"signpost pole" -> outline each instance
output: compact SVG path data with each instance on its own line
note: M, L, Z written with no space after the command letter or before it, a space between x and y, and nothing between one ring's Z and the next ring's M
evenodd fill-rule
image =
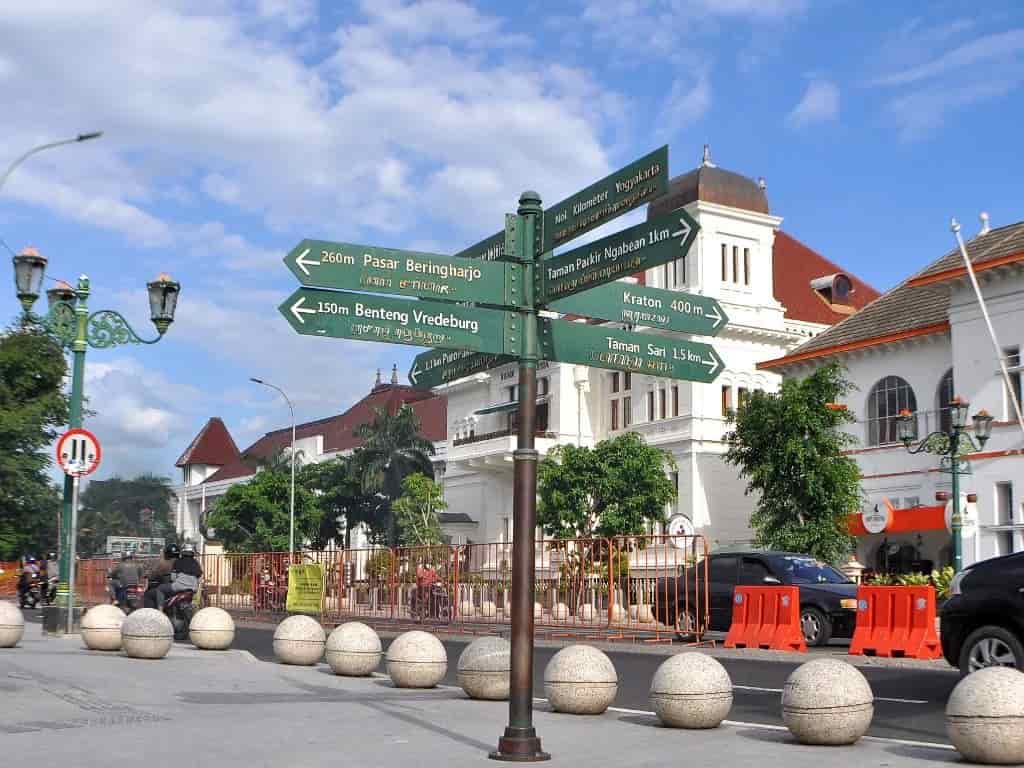
M549 760L551 756L542 751L540 741L533 726L533 671L534 615L533 611L537 466L538 454L534 446L536 406L536 375L539 353L534 273L537 250L536 226L542 214L541 201L537 192L528 191L521 194L519 209L518 256L523 265L523 300L521 305L523 342L519 363L518 447L514 453L511 644L509 723L490 758L503 761L530 762Z
M71 476L72 491L71 498L71 517L70 528L71 532L68 543L68 577L69 585L67 605L66 633L71 635L74 631L74 611L76 567L76 544L77 518L79 502L79 475L76 473Z

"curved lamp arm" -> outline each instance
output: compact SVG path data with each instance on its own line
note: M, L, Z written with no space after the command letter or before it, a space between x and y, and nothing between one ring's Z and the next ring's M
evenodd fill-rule
M109 348L127 344L154 344L162 338L162 334L152 339L144 339L138 336L124 317L118 312L111 310L100 310L91 314L87 321L86 336L88 344L95 348Z

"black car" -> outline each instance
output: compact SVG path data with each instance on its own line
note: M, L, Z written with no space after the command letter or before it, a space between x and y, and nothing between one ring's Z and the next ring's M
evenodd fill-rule
M1024 552L979 562L960 572L951 582L949 599L940 611L940 638L945 658L953 666L958 667L964 675L986 666L1010 666L1024 671Z
M732 622L734 588L738 585L753 586L792 585L799 587L803 633L808 646L825 645L833 637L848 638L852 636L856 621L857 585L837 570L806 555L782 552L732 552L711 555L708 559L708 591L707 630L727 632ZM694 607L703 604L703 564L699 564L685 576L685 587L674 578L659 582L656 606L659 621L675 626L681 636L691 635L699 620Z

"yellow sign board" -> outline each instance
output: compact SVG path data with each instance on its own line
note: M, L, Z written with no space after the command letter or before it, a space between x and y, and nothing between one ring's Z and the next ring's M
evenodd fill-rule
M321 613L324 593L324 574L322 566L318 564L291 565L288 570L288 583L286 609L288 613Z

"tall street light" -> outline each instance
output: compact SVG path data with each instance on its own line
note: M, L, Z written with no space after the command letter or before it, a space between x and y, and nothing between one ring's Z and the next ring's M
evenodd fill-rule
M295 508L295 444L296 434L295 415L293 405L284 390L277 386L257 378L251 377L251 382L276 390L283 397L289 408L291 417L291 457L290 514L289 547L290 561L294 556L295 545L294 540Z
M47 261L35 248L27 247L13 258L17 299L22 303L25 323L35 319L51 332L64 349L70 349L73 354L72 379L69 415L69 428L81 428L82 421L85 357L88 347L107 349L130 344L154 344L162 339L173 320L181 285L164 273L147 285L151 319L158 333L157 337L150 339L140 338L122 315L114 310L101 310L89 313L87 301L90 294L90 281L86 275L81 275L75 288L62 281L46 292L49 306L46 316L37 317L32 314L32 308L40 293ZM70 554L73 537L77 535L71 526L73 485L72 478L66 476L61 519L58 597L55 615L44 623L45 629L59 631L65 623L60 620L61 612L66 612L66 623L70 627L73 622L73 590Z
M15 159L8 167L0 179L0 190L4 184L13 172L21 163L34 154L53 148L69 144L82 142L101 137L103 135L102 131L79 134L75 137L58 141L43 144L32 148Z
M923 452L941 456L940 471L952 475L952 502L951 527L953 543L953 566L956 573L962 571L962 518L959 488L959 475L971 473L969 467L961 469L962 455L982 448L990 437L993 417L983 410L976 413L972 418L977 443L966 433L968 402L957 396L949 404L951 418L949 431L934 431L923 439L915 449L910 446L918 437L917 414L904 409L897 418L897 435L909 453L916 454Z

